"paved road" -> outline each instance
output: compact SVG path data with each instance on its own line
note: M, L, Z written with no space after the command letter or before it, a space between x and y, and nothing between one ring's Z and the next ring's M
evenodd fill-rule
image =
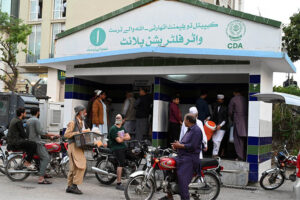
M61 200L65 199L70 200L100 200L98 199L104 200L125 199L123 192L115 190L115 185L109 186L105 186L100 184L96 179L93 174L89 174L85 179L84 184L79 187L85 193L81 196L65 193L66 183L66 179L62 178L57 178L52 179L53 183L52 185L39 185L36 183L37 177L31 176L23 182L11 182L6 176L0 175L0 199L19 200ZM222 188L220 193L219 200L242 200L246 199L253 200L282 200L291 199L292 189L292 183L286 182L283 187L277 190L273 191L255 190L257 191L242 190L236 189ZM162 195L160 194L152 198L155 200ZM175 200L179 199L177 196Z

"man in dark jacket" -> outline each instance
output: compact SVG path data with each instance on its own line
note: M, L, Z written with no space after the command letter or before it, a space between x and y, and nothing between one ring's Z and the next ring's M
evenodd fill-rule
M139 91L140 96L135 103L136 115L136 137L135 139L139 141L142 141L144 135L147 135L149 130L149 121L148 123L150 113L151 111L152 100L148 94L147 94L145 89L144 88L140 88L140 93Z
M8 145L8 149L25 151L27 156L26 156L24 164L25 168L26 167L30 170L35 170L35 168L31 163L33 157L36 152L37 146L35 142L31 141L28 140L28 135L25 131L24 129L22 120L26 117L26 112L24 108L18 108L16 112L17 116L17 117L11 120L8 132L7 141Z
M207 98L208 94L209 93L205 90L203 90L202 92L201 90L201 95L199 99L196 102L196 107L198 111L198 119L202 121L203 124L204 122L204 121L208 116L209 118L210 114L208 104L205 99Z
M223 94L219 94L218 96L217 94L217 104L214 108L212 118L212 122L213 120L216 124L217 125L217 129L215 133L213 134L212 139L214 145L213 148L213 157L217 157L219 153L220 146L226 131L226 125L228 121L228 113L227 108L224 104L224 96Z

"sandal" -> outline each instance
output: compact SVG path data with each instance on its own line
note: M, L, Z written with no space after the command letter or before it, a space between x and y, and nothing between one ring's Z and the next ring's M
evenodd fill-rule
M37 183L40 184L51 184L53 183L49 181L45 179L42 181Z
M53 178L51 175L47 174L46 175L45 173L44 178Z

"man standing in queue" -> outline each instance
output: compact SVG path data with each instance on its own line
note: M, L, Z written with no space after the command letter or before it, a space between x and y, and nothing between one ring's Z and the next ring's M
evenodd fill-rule
M179 139L180 135L180 131L182 123L182 119L181 112L179 108L179 103L180 101L179 96L173 96L172 98L172 102L170 103L169 110L169 118L168 137L168 144L170 144Z
M83 193L78 189L77 185L81 184L83 181L84 175L86 168L86 159L84 154L84 150L81 148L76 147L75 142L74 135L90 131L89 129L85 129L85 125L84 121L86 114L86 110L84 106L80 105L74 108L75 112L75 116L74 120L69 123L67 127L67 129L64 135L64 137L68 138L68 143L69 167L68 182L68 186L66 190L67 193L79 194Z
M248 128L247 121L248 113L247 106L247 102L246 98L241 95L241 90L237 89L233 92L234 96L231 100L229 104L228 109L229 116L233 119L234 131L233 135L234 137L234 144L236 152L238 157L236 160L239 160L244 161L245 159L245 144L247 140L247 126Z
M172 143L172 148L177 150L178 156L175 158L176 162L177 173L180 195L182 200L190 200L189 189L189 185L191 182L194 174L200 174L201 167L200 166L199 154L201 150L202 142L202 133L200 127L196 123L196 119L194 115L189 113L185 115L185 118L184 122L186 127L188 127L187 133L183 137L180 142L176 141L177 142Z
M108 142L109 147L114 153L118 161L117 174L117 184L116 189L119 190L124 190L124 186L122 184L121 186L122 171L125 163L126 155L126 148L127 148L124 142L130 140L130 136L127 132L126 134L124 127L122 126L125 121L124 117L120 114L117 114L115 120L115 125L112 126L109 131L108 137L109 141Z
M221 143L226 132L226 124L228 120L228 112L227 108L224 104L224 95L222 94L218 94L217 97L217 104L213 110L212 119L216 124L217 125L217 129L215 133L213 134L212 139L214 145L213 146L213 152L212 156L215 158L218 157L219 153L219 148L220 150Z
M209 107L207 101L205 99L207 98L208 94L209 93L205 90L202 90L201 93L200 97L196 102L196 107L198 111L198 119L202 121L203 124L205 120L210 116Z
M136 110L136 124L135 139L139 141L140 143L143 139L143 137L147 136L149 132L149 116L151 113L151 108L152 100L148 94L147 93L145 88L140 88L139 95L141 96L135 101L135 105L134 106Z

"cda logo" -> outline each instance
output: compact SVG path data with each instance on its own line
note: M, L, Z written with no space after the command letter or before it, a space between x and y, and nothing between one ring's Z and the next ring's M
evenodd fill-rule
M230 22L227 27L226 32L227 35L232 42L233 43L230 43L226 46L230 49L238 49L243 48L243 47L242 43L238 43L238 41L240 41L242 39L246 32L246 28L245 24L241 21L239 20L235 20L231 22Z
M93 30L90 35L90 41L92 45L96 46L100 46L104 43L106 38L106 34L104 30L101 28L97 28Z

